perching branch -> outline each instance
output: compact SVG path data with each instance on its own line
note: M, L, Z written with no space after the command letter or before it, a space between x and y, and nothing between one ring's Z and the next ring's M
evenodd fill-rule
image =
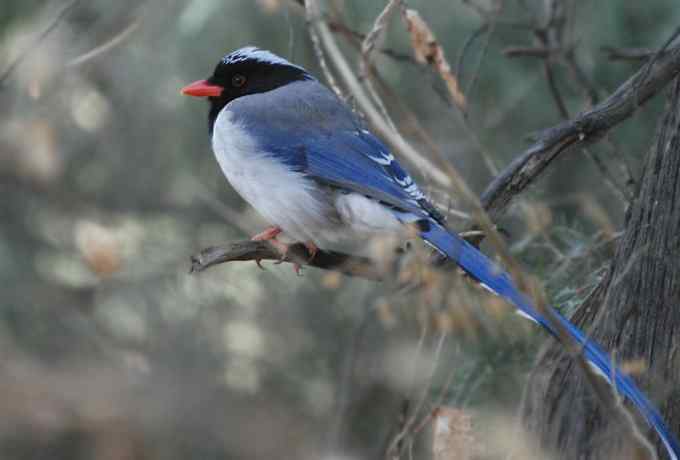
M350 276L379 281L386 276L391 267L386 261L379 262L368 257L360 256L329 250L319 250L312 259L304 244L298 243L290 246L287 255L282 260L280 251L266 241L246 240L227 244L227 246L218 246L205 248L191 258L190 274L200 272L217 265L230 262L271 260L279 262L284 262L339 272ZM460 237L472 243L484 239L484 234L478 230L460 233ZM431 263L438 264L440 259L434 258Z
M657 93L675 76L680 72L680 45L666 50L662 49L650 63L642 68L609 97L589 111L540 133L537 141L520 155L492 181L482 196L482 204L490 216L482 220L482 228L491 228L489 217L495 220L501 215L513 198L520 193L560 154L576 144L586 144L600 138L610 129L633 114L640 106ZM208 248L193 258L192 271L201 271L213 265L230 261L263 259L278 260L280 256L276 250L265 243L237 242L226 248ZM337 270L352 276L380 279L381 275L376 270L376 264L368 259L339 253L319 252L312 261L303 258L284 260L324 269ZM334 65L343 68L343 77L352 72L338 63L338 57L333 55ZM451 171L447 168L447 179L451 180ZM475 213L478 218L480 214L485 217L483 213ZM322 21L316 19L317 25ZM380 115L374 114L378 120Z
M366 257L350 255L334 251L319 250L312 258L303 244L292 245L283 259L277 249L266 241L255 241L247 240L229 244L228 246L210 247L202 250L191 258L191 273L200 272L215 265L235 261L247 261L272 260L286 262L328 270L334 270L350 276L360 277L375 280L383 279L383 275L377 263Z

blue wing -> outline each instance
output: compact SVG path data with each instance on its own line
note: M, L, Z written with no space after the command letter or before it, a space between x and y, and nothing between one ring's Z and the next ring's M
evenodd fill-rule
M411 213L420 218L432 217L441 222L442 217L429 202L413 180L392 156L387 147L369 132L358 127L353 129L309 136L290 142L277 141L263 148L295 169L318 181L344 190L356 192L375 199L398 210Z
M261 149L293 169L304 173L315 180L343 190L356 192L377 200L399 211L410 213L417 218L432 218L441 223L443 217L430 203L408 173L401 167L384 144L365 128L359 119L327 89L315 81L306 81L297 84L300 90L276 91L234 101L239 104L237 113L244 128L256 139ZM304 92L304 100L298 95Z

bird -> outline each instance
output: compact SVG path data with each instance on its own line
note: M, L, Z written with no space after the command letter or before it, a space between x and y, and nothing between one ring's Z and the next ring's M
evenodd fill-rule
M226 54L218 63L210 77L187 85L180 91L185 95L207 98L209 102L208 126L214 154L223 173L232 186L271 226L254 236L253 240L268 240L285 255L289 241L304 243L311 256L334 241L353 240L397 232L407 226L414 228L421 239L444 257L455 263L472 279L513 306L518 314L541 326L560 341L562 331L566 331L580 347L583 356L593 372L631 402L659 436L670 458L676 460L680 459L680 444L655 407L638 387L633 379L616 367L608 354L561 314L548 306L550 315L534 306L530 298L517 287L508 273L478 249L447 228L444 218L383 142L368 129L362 119L332 91L305 69L269 51L249 45Z

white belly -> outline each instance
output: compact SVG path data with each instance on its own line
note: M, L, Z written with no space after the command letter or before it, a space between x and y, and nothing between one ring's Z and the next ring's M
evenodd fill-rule
M375 201L354 193L346 194L332 192L300 173L293 171L284 164L260 150L252 138L233 119L233 115L227 110L222 110L216 120L212 139L215 156L224 174L237 192L271 224L279 226L290 239L297 241L311 241L320 247L327 246L327 242L364 237L368 234L397 230L401 225L389 210Z
M227 110L222 110L218 116L214 126L213 139L213 150L224 174L237 192L271 224L279 226L287 236L297 241L313 241L318 244L322 242L322 233L333 224L336 213L327 195L315 182L292 170L284 164L259 149L253 139L236 123L232 121L233 115Z

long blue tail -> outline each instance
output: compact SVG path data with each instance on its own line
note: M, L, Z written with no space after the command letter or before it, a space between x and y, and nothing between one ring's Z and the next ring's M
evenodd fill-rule
M471 276L495 293L516 307L520 314L540 325L554 336L559 339L557 332L546 319L534 309L530 300L515 287L509 275L477 249L456 235L449 232L438 224L431 222L428 230L419 233L422 238L456 263ZM639 389L631 378L612 366L609 356L595 343L587 339L582 332L556 311L553 311L554 316L577 342L582 346L584 357L596 373L605 379L611 385L613 378L618 391L631 400L649 424L657 431L663 442L671 459L678 460L680 456L680 445L677 439L669 430L658 411Z

